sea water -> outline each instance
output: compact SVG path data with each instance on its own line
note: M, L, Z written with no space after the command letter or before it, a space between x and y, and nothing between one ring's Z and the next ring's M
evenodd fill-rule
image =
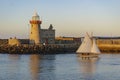
M0 80L120 80L120 54L103 54L98 57L100 58L86 59L82 59L76 54L75 53L71 54L67 53L69 54L63 54L45 55L33 54L29 55L11 54L0 54Z

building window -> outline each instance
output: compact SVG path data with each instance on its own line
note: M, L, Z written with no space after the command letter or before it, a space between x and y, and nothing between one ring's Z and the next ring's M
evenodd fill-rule
M31 25L32 27L34 26L32 25Z

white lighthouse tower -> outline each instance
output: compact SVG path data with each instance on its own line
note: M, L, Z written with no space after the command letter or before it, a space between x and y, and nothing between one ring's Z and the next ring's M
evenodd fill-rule
M30 20L31 27L30 38L30 44L40 44L41 43L40 40L40 33L41 25L42 21L40 21L39 15L35 12L33 16L32 15L32 20Z

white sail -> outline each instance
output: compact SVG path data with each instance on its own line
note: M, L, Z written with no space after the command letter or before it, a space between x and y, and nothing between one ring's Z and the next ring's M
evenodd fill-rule
M91 49L91 53L100 54L100 51L97 45L96 46L96 42L94 38L93 40L93 44Z
M83 53L88 54L86 53L93 54L100 54L100 51L96 44L95 39L93 39L93 38L88 35L90 34L86 34L86 37L85 35L84 39L82 43L76 52L77 53Z
M76 52L79 53L90 53L91 52L92 42L90 37L89 34L85 34L87 35L85 36L83 41L81 45Z

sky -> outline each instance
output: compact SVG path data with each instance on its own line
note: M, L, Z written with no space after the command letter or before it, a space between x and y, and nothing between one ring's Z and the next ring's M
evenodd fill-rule
M120 0L0 0L0 38L8 38L12 37L23 38L29 38L30 29L30 25L29 20L31 20L32 16L33 15L35 11L39 14L40 18L42 21L42 28L48 28L51 23L56 31L56 36L64 36L75 37L79 37L83 36L86 32L94 32L92 33L96 36L120 36Z

